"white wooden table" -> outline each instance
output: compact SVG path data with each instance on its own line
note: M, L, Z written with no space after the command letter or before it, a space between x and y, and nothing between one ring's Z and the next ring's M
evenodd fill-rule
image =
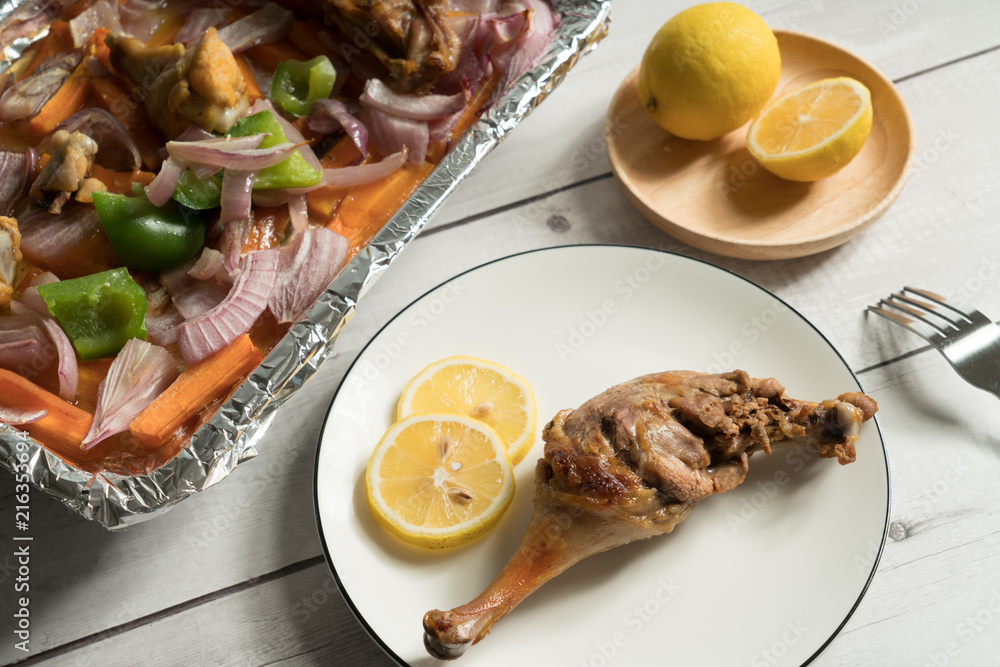
M864 234L841 248L800 260L764 263L718 258L679 243L651 226L627 202L610 173L602 138L603 116L617 84L637 63L655 28L690 2L616 0L610 35L459 189L365 299L338 342L337 353L308 385L283 407L260 447L259 457L239 467L229 479L155 519L116 535L71 513L42 493L31 494L30 654L15 650L12 618L18 570L13 541L13 476L0 472L0 662L55 665L132 664L391 665L346 606L324 561L315 523L311 483L317 439L328 403L354 356L387 320L429 288L466 269L515 252L570 243L632 244L664 249L714 262L771 290L807 317L840 351L881 406L878 414L891 465L891 531L874 580L851 620L814 665L997 665L1000 650L1000 410L996 399L963 383L939 355L908 334L864 313L865 306L907 283L933 289L1000 318L1000 122L1000 4L992 0L753 0L747 3L773 27L809 33L846 47L873 63L898 85L914 118L917 152L909 184L887 214Z

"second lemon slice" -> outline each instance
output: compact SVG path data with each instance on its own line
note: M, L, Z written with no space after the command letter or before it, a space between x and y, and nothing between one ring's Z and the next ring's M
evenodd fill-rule
M749 151L767 170L782 178L795 181L815 181L831 176L849 163L861 150L871 130L873 115L870 93L862 83L849 77L839 77L815 82L778 98L769 104L752 123L747 133L746 144Z
M408 417L395 423L385 434L371 456L366 472L366 488L369 507L376 521L403 541L429 548L441 548L459 546L480 537L500 520L512 500L515 486L512 465L500 438L491 428L476 420L459 415L437 414L422 414Z
M535 400L530 387L523 378L502 365L469 356L453 356L431 364L415 376L404 388L397 407L397 419L420 413L436 412L462 414L484 422L496 431L505 445L513 464L522 460L533 444L536 418Z

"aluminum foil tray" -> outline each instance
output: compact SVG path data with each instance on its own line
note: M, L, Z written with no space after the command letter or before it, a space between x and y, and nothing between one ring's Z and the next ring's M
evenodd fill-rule
M581 56L593 49L607 32L610 20L610 0L553 0L552 5L561 20L549 48L533 69L519 78L465 134L402 207L359 254L355 256L302 320L295 324L231 397L194 433L187 446L163 466L147 474L135 476L90 473L73 466L47 450L25 433L0 422L0 463L23 481L28 481L81 515L115 531L153 517L187 497L223 480L240 463L257 455L257 447L280 406L316 372L322 362L332 353L339 330L350 320L363 295L421 230L445 199L500 141L554 90ZM8 0L0 5L0 24L22 5L31 5L35 0ZM19 55L30 42L1 45L8 62Z

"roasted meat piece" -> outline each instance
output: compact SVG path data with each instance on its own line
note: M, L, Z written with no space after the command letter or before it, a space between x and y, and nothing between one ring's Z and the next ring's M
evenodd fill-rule
M818 403L790 399L775 379L752 379L743 371L712 375L681 371L643 376L610 389L573 410L563 410L544 428L545 453L536 466L534 512L520 546L494 581L475 600L449 611L432 610L423 617L425 647L438 659L455 659L487 634L492 625L545 582L586 557L630 542L669 532L689 515L699 499L736 488L747 477L749 456L758 451L770 452L773 443L814 445L821 457L836 457L842 465L855 461L854 445L861 423L871 418L877 409L875 401L863 393L849 393Z
M187 49L182 43L149 48L138 39L118 34L109 34L106 39L112 65L116 71L126 77L143 95L148 116L154 125L169 139L175 139L194 124L209 132L226 132L250 106L246 81L231 51L219 38L215 28L210 27L196 44Z
M55 132L52 136L49 148L50 152L50 159L32 185L30 194L37 204L54 214L60 213L64 205L89 177L99 147L92 138L80 131L69 132L63 129Z
M23 257L20 248L20 234L16 219L0 215L0 307L4 307L10 303L17 266Z
M392 0L385 2L366 0L306 0L323 13L325 22L339 29L347 39L342 49L350 50L352 43L356 49L370 51L388 70L395 86L401 93L426 92L440 76L455 69L462 44L448 20L449 3L445 0Z

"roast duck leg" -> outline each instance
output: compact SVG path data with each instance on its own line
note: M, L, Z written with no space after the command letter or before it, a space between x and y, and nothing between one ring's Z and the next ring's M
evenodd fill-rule
M473 601L448 611L432 610L423 617L424 643L430 654L440 659L456 659L486 635L492 626L541 585L583 558L633 541L667 533L685 519L700 499L735 488L747 477L749 456L760 450L770 454L772 443L813 445L821 457L836 457L842 465L855 461L855 443L861 423L871 418L878 408L874 400L862 393L844 393L836 399L816 403L789 398L775 379L752 379L745 371L713 375L682 371L646 375L616 386L586 402L576 410L561 410L543 430L544 457L536 463L534 513L520 545L494 581Z

